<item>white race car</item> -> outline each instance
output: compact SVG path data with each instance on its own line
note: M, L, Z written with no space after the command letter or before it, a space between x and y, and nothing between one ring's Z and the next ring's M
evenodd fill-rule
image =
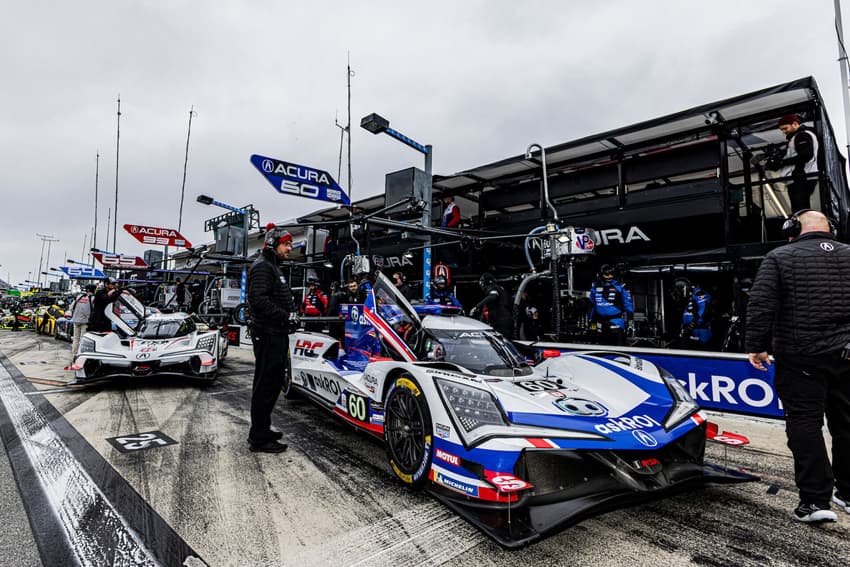
M144 376L154 374L168 374L208 380L215 379L221 362L227 354L228 344L225 334L217 329L212 329L195 316L180 312L167 314L158 313L146 314L146 308L127 290L121 292L120 297L106 307L106 315L111 320L116 331L107 333L87 332L82 338L78 354L71 368L75 373L76 383L86 383L116 376Z
M595 351L564 353L557 351L524 353L485 324L467 317L430 315L421 317L385 276L378 274L363 305L343 305L344 332L298 332L290 337L291 367L285 380L284 395L289 398L303 395L349 423L384 440L391 469L401 482L413 488L422 487L508 548L523 545L545 534L607 510L709 482L746 482L757 478L742 471L720 468L703 461L708 426L703 413L676 377L647 361L619 353Z

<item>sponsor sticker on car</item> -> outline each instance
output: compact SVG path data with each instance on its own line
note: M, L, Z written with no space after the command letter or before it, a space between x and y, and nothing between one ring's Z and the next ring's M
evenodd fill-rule
M439 472L436 473L435 480L437 483L455 491L471 496L476 497L478 496L478 486L464 482Z

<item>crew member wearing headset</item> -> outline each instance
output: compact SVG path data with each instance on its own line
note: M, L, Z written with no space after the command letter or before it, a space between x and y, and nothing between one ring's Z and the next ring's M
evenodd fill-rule
M431 290L424 300L426 304L436 305L453 306L462 309L462 305L456 297L451 292L448 288L446 276L438 276L433 279Z
M287 449L287 444L281 443L282 433L271 429L271 416L284 383L285 374L288 370L289 344L288 336L297 324L297 317L291 289L278 263L288 257L292 249L292 236L288 231L271 224L266 227L264 249L252 265L247 276L247 297L250 310L249 320L255 364L250 414L250 428L248 436L249 449L253 452L280 453Z
M795 483L799 491L799 505L792 511L792 518L800 522L811 523L836 521L837 516L830 508L831 503L837 504L839 510L850 513L850 297L845 290L850 277L850 245L836 241L827 218L818 211L799 211L783 225L783 233L791 242L770 251L762 261L751 289L747 308L746 347L750 363L754 368L766 372L771 363L768 351L772 352L775 362L774 386L784 409L787 443L793 455ZM831 460L823 436L824 415L831 438Z
M307 279L308 289L304 297L300 310L302 315L311 316L321 316L325 314L328 306L328 296L321 290L318 279L312 276Z
M591 311L591 321L595 322L598 330L601 334L601 344L607 344L621 346L625 344L625 333L629 318L633 318L634 310L632 298L625 284L617 280L614 267L608 264L603 264L600 269L599 278L593 285L590 291Z
M707 348L712 336L712 311L711 306L712 296L694 283L682 316L682 331L681 335L685 342L686 347L703 349Z
M508 339L513 339L513 319L510 298L507 293L496 281L492 274L484 272L479 280L479 285L484 292L484 296L470 311L471 318L478 318L482 315L484 308L487 308L489 325Z

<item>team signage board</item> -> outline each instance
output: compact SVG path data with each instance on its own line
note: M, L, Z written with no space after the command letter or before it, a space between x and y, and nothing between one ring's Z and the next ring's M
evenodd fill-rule
M333 178L325 171L255 154L251 156L251 162L278 192L285 194L299 196L337 204L350 205L350 199Z
M192 244L176 230L167 228L153 227L125 224L124 229L143 244L190 248Z
M750 365L746 355L731 353L699 353L692 351L663 350L632 347L617 347L616 351L633 354L666 369L680 381L699 405L706 409L772 418L784 418L784 412L773 385L775 366L769 366L767 372L756 370ZM587 345L568 345L552 343L548 348L558 348L565 351L585 349Z
M71 278L78 279L103 279L107 276L102 271L92 267L82 266L60 266L59 269Z
M150 266L141 258L136 256L131 256L119 254L94 253L92 254L95 259L106 267L112 268L131 269L145 269Z

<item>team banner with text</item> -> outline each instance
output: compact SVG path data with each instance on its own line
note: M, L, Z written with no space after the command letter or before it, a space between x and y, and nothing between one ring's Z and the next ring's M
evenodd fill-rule
M136 256L131 256L120 254L94 253L91 255L99 262L106 267L124 269L145 269L150 266L141 258Z
M259 155L253 154L250 161L257 169L278 192L332 203L346 205L350 205L350 199L328 172L309 167Z
M177 247L191 248L191 243L176 230L167 228L125 224L123 228L135 238L144 244Z

